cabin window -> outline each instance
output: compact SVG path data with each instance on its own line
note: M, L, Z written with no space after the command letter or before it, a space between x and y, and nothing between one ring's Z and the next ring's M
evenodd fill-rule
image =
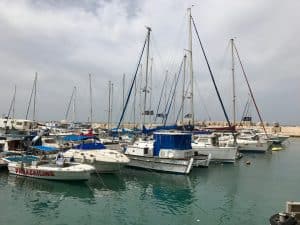
M21 126L22 124L22 122L16 122L16 125Z
M149 150L149 148L144 148L144 154L148 154Z
M45 143L52 144L52 143L56 143L57 142L53 139L45 139L45 141L44 139Z

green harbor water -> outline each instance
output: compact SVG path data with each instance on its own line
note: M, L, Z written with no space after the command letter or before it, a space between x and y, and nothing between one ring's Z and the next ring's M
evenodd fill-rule
M57 182L17 177L10 175L4 170L0 171L0 225L7 225L63 225L70 224L74 225L103 224L134 224L138 225L149 224L163 224L177 225L190 224L213 225L258 225L269 224L268 220L271 215L284 209L286 200L300 201L300 139L290 139L285 150L266 154L247 154L235 164L215 164L206 169L194 169L189 176L166 174L130 169L124 169L120 174L95 176L88 182L74 183ZM246 166L248 160L252 163Z

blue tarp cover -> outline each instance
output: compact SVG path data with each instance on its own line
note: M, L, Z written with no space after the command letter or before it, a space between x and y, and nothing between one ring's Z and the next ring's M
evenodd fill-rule
M96 138L95 136L91 136L77 135L70 135L66 136L62 139L65 141L80 141L89 139L94 138L92 139Z
M156 131L163 130L173 130L177 129L177 125L170 125L166 126L158 126L154 128L146 128L144 125L143 128L142 133L145 134L150 134Z
M192 138L191 134L187 133L181 133L177 134L167 133L166 134L160 133L154 133L154 141L155 139L154 146L154 156L158 156L160 151L160 149L164 149L181 150L185 150L192 149L191 142Z
M40 145L42 146L32 146L32 147L41 151L49 152L58 150L59 149L52 147L44 146Z
M105 146L101 143L83 143L81 144L80 144L74 147L77 149L86 150L106 149L105 148Z

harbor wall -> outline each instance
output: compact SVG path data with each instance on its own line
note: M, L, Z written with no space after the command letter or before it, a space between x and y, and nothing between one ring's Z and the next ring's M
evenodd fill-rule
M266 123L264 123L267 133L278 133L283 135L287 135L293 137L300 137L300 126L288 126L276 124L270 124ZM197 122L196 123L196 127L205 129L207 127L218 127L227 126L227 123L222 121L199 121ZM263 131L263 129L260 123L255 124L248 122L249 123L245 122L241 125L242 124L236 125L237 129L244 129L251 128ZM126 128L131 129L135 127L140 127L140 124L126 123L122 124L122 128ZM107 123L97 123L93 124L94 129L95 128L107 129ZM152 127L158 126L163 124L151 124ZM112 127L116 127L113 124ZM147 125L148 128L150 125Z

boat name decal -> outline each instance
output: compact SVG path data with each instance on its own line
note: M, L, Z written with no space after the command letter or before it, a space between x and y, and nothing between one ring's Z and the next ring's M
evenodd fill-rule
M16 168L15 171L18 174L26 175L35 176L55 176L54 173L55 172L49 171L44 171L38 170L28 169Z

